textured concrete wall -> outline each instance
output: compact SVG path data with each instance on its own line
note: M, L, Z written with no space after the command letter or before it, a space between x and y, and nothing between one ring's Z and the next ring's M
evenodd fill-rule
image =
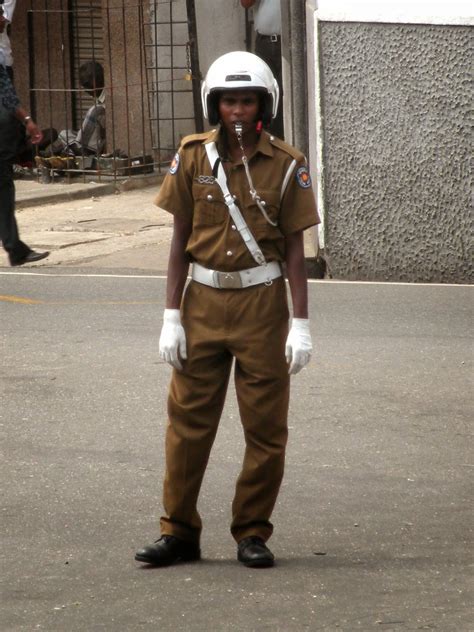
M326 218L326 249L331 270L335 278L375 280L445 282L473 282L473 274L469 242L472 232L468 157L471 152L469 129L469 111L472 106L468 75L471 62L472 30L468 27L448 26L319 22L323 125L324 194Z

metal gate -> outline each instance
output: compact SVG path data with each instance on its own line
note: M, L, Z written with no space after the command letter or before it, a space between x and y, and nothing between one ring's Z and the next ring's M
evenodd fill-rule
M200 76L194 1L173 1L151 0L149 14L144 16L144 37L146 53L147 81L153 150L159 152L160 160L168 161L174 153L180 138L186 134L203 131L203 116L200 95Z
M81 64L89 60L94 60L104 65L104 51L102 9L102 0L70 0L70 35L72 43L72 77L73 85L79 88L79 69ZM88 109L92 103L92 98L80 91L75 93L72 100L74 128L78 129Z
M29 66L24 76L29 76L32 113L43 127L52 127L57 130L78 128L93 100L78 83L78 70L83 61L94 60L103 65L105 74L106 154L113 161L106 163L102 156L95 156L94 176L110 176L104 165L108 165L110 173L115 177L143 172L143 162L159 170L171 160L182 136L203 129L203 121L200 94L200 78L194 0L29 0L28 20ZM88 172L82 167L70 170L70 174ZM132 159L138 166L137 170L129 169Z

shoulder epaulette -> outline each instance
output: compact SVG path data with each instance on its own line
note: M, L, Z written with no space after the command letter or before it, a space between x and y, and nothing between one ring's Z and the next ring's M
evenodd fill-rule
M208 132L193 134L185 136L181 141L180 147L184 147L193 143L205 141L209 136L213 132L209 131Z
M270 136L270 143L274 146L289 154L293 158L299 161L304 159L304 154L300 151L282 140L274 136Z

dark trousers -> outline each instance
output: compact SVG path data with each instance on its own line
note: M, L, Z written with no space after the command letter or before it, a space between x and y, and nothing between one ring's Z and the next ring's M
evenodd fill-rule
M13 166L18 140L18 129L14 115L5 109L0 101L0 239L4 248L9 255L10 263L20 262L31 250L25 243L20 240L15 215L15 190L13 176Z
M257 32L255 43L255 53L268 64L277 81L280 91L280 95L279 104L276 117L273 120L270 126L270 131L280 139L284 139L283 110L282 104L283 100L282 71L281 44L280 36L277 41L271 41L271 37L262 35Z

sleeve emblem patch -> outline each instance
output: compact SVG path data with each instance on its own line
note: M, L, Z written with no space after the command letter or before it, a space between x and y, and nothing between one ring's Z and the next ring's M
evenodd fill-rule
M170 165L169 172L172 175L176 174L179 168L180 160L179 153L176 153Z
M309 188L312 186L311 177L308 168L305 166L301 166L296 172L296 178L298 185L302 188Z

